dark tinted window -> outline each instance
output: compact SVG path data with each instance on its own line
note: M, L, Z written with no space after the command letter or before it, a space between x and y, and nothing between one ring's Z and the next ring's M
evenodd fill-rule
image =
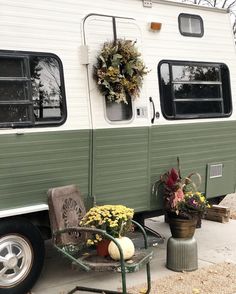
M0 108L0 122L8 123L12 124L16 123L20 124L21 123L30 122L30 110L28 105L1 105Z
M22 52L18 54L15 52L0 53L0 126L5 127L11 127L56 124L62 123L65 119L66 113L65 95L64 91L63 82L62 67L58 58L53 55L48 56L45 54L40 55Z
M23 58L11 57L6 57L2 56L0 59L1 66L0 67L0 77L22 77L26 76L25 65L24 59Z
M221 113L222 111L222 104L215 101L210 101L206 102L200 101L194 101L192 102L185 103L181 102L177 102L176 105L176 113L179 115L184 115L182 116L189 115L197 115L201 114L202 115L206 115L206 116L211 113Z
M190 63L186 62L165 61L160 63L159 68L160 93L162 110L164 116L169 119L208 117L230 116L232 110L229 73L227 66L224 64L207 64L195 62Z
M218 85L201 85L192 84L194 85L188 84L184 84L178 85L180 84L176 84L172 87L174 87L174 97L177 98L183 99L188 98L206 98L204 97L213 98L220 98L221 96L221 87Z
M0 101L11 101L16 100L18 101L23 100L27 100L28 98L28 85L27 81L19 81L15 80L9 81L1 80L0 78Z

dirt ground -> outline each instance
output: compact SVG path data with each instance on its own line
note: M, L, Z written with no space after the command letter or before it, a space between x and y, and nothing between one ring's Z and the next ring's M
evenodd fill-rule
M155 294L221 294L236 294L236 264L230 263L221 263L212 265L204 268L199 269L193 272L186 272L180 273L162 278L152 283L152 289L150 293ZM132 293L145 293L143 286L138 286L140 287L130 289Z
M236 194L229 194L225 196L225 198L218 204L226 207L228 207L230 208L230 218L232 219L236 219Z

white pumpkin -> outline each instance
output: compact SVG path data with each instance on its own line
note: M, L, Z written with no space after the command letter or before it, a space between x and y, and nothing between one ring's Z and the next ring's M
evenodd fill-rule
M131 239L127 237L119 237L121 238L116 238L116 240L119 244L121 247L123 251L124 259L125 260L129 259L134 255L135 249L134 245ZM111 258L115 260L120 260L120 255L119 250L115 243L112 241L111 241L108 247L108 251Z

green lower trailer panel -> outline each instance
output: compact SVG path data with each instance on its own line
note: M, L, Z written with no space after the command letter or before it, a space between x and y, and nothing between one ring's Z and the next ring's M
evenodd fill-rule
M180 159L181 176L185 177L192 172L198 172L201 176L201 183L199 190L205 193L208 198L224 195L235 192L236 168L236 121L220 121L209 123L202 122L200 123L188 123L175 125L155 126L151 128L150 145L150 166L151 186L160 179L160 175L164 173L172 167L177 167L177 155ZM162 205L162 198L161 193L151 194L151 209L159 209ZM216 177L210 178L209 173L209 167L215 164L222 164L222 174L216 174ZM213 172L220 172L219 167L215 167Z
M22 135L12 134L0 136L0 210L45 203L47 199L46 193L49 188L71 184L76 184L80 187L83 197L92 201L94 196L97 204L122 204L134 208L136 212L144 212L162 209L162 196L159 189L156 193L152 193L153 184L159 179L162 174L172 167L177 167L177 155L180 159L182 178L193 172L201 173L202 181L199 190L206 193L207 197L214 197L234 192L235 187L236 145L236 121L227 122L201 123L194 123L148 127L100 129L92 131L90 130L26 133Z
M99 204L122 204L134 208L136 212L139 211L146 211L150 209L150 205L149 162L149 128L144 127L142 128L122 128L95 130L93 140L94 144L93 148L94 152L93 173L93 193L96 197L96 202Z
M47 203L47 191L49 188L71 184L78 184L85 198L89 195L89 144L90 130L85 131L68 131L37 133L27 133L20 135L15 134L11 135L0 135L0 210L32 205L40 203Z

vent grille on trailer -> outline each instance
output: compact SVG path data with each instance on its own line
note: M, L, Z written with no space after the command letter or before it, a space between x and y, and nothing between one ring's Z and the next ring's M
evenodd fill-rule
M213 164L211 165L210 166L210 178L213 178L222 177L223 173L223 164Z

